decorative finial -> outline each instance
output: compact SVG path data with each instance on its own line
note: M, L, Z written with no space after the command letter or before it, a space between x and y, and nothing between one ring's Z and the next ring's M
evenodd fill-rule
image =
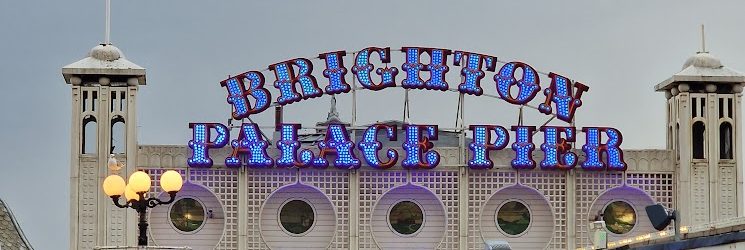
M111 44L110 41L110 7L111 3L110 0L105 0L105 34L104 45L108 45Z
M339 114L336 107L336 100L335 95L332 95L331 104L330 110L327 116L327 121L333 121L331 120L340 121L339 116Z

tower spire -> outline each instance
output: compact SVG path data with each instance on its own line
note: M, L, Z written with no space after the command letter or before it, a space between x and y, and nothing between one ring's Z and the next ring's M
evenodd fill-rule
M340 121L339 116L339 114L336 107L336 100L335 95L332 95L331 104L331 106L329 112L327 116L327 121Z

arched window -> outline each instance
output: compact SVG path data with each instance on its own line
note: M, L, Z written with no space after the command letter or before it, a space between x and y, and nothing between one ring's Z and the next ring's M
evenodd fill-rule
M693 123L692 130L692 149L693 159L705 159L705 124L701 121L697 121Z
M117 116L112 119L111 136L111 147L110 153L114 154L118 154L125 153L126 147L126 128L124 119L120 116Z
M95 116L87 115L83 120L81 144L81 154L95 154L97 150L97 122Z
M720 159L733 159L732 148L733 147L732 142L732 125L728 122L724 122L720 124L719 131L719 139L720 145L719 149L720 153Z

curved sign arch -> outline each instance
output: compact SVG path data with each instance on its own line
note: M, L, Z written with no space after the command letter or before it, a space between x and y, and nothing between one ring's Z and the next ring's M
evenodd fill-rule
M263 71L248 71L221 81L220 85L225 88L234 119L243 119L266 110L273 105L286 105L321 96L347 93L354 90L345 78L350 73L344 63L345 56L354 61L350 76L365 89L375 91L393 87L441 91L452 90L462 94L478 96L486 94L481 86L487 72L494 72L492 78L496 88L495 96L513 105L526 105L538 96L543 88L544 99L536 108L540 112L571 124L576 111L582 104L581 97L590 87L555 73L543 74L524 62L500 62L495 56L450 49L420 47L403 47L399 50L405 58L399 68L391 65L391 48L369 47L348 55L346 51L320 53L317 58L325 62L325 69L314 75L312 60L305 58L297 58L268 65L264 72L272 72L274 76L273 86L279 95L273 98ZM440 156L434 148L438 130L437 125L404 124L401 128L405 133L402 158L397 150L389 148L383 161L379 156L381 131L388 140L396 141L397 127L384 124L375 124L366 129L361 140L357 142L350 140L345 124L328 124L326 138L319 143L317 154L307 149L299 150L301 146L297 139L300 124L278 124L279 138L275 144L280 154L276 159L270 158L266 151L270 144L262 137L258 125L254 123L243 123L237 139L231 140L229 127L219 123L190 123L194 138L189 143L193 155L187 160L190 167L211 167L213 162L209 155L209 149L225 147L229 141L233 151L225 160L226 167L306 167L325 168L332 164L339 168L357 169L365 162L370 166L383 169L391 168L401 158L401 166L408 169L431 169L439 164ZM584 162L578 163L579 157L571 151L571 143L576 142L577 127L569 126L519 126L510 126L515 138L511 146L516 155L510 164L517 169L533 169L538 165L543 169L569 170L579 164L584 170L607 170L624 171L626 167L621 149L622 135L617 129L609 127L582 127L587 142L582 148L586 156ZM510 140L508 129L497 125L469 125L473 139L469 146L472 155L466 165L474 169L486 169L494 167L489 157L489 151L506 149ZM536 146L531 140L536 131L543 131L544 142L540 147L545 157L538 163L531 157ZM451 66L460 68L461 81L456 88L451 88L445 77L450 71ZM541 87L541 74L550 83L545 88ZM337 156L333 163L326 160L328 154ZM326 86L319 86L320 79L325 79ZM497 62L504 64L497 70ZM448 64L450 55L453 63Z

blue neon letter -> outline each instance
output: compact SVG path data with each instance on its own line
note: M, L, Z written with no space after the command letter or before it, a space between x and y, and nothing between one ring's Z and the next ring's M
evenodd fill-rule
M193 138L189 141L188 145L192 150L192 156L186 161L190 167L201 167L208 168L212 166L213 162L209 155L209 148L221 148L225 146L229 139L229 131L226 126L218 123L190 123L189 126L193 131ZM208 141L211 137L211 132L213 129L217 134L214 141Z
M402 145L406 153L406 157L402 163L402 167L411 169L413 168L430 169L435 167L439 164L440 156L438 152L432 149L435 145L429 140L437 140L438 134L437 125L403 125L403 128L406 132L406 140Z
M381 82L377 83L372 82L371 73L375 68L374 65L370 63L370 56L372 52L377 52L382 63L387 64L391 62L390 55L390 48L385 48L369 47L358 52L355 61L355 66L353 66L352 71L362 86L371 90L380 90L388 87L395 86L395 76L398 74L398 70L395 66L390 68L386 66L383 68L378 68L375 70L377 74L381 76Z
M257 125L253 123L242 123L241 130L237 139L231 141L231 145L233 149L232 153L225 159L226 167L236 168L241 166L242 162L241 158L248 155L247 162L247 166L257 168L264 168L273 166L273 160L268 155L266 151L269 144L264 140Z
M513 126L511 130L516 131L516 141L512 144L512 148L515 152L515 159L512 160L511 164L513 168L518 169L531 169L535 168L536 162L532 158L532 153L535 148L535 146L532 141L533 133L537 128L534 126Z
M280 155L276 162L277 167L283 167L288 168L293 167L304 168L310 165L311 161L314 157L312 151L305 149L300 152L300 159L298 161L297 152L300 147L300 143L297 139L297 131L300 127L300 124L281 124L280 129L280 138L277 142L277 147L280 151Z
M403 47L402 50L406 55L406 62L402 65L402 69L407 73L406 77L402 82L402 87L410 89L419 89L440 90L444 91L448 89L448 85L445 79L445 74L449 71L449 67L446 64L447 56L452 53L450 50L444 49L409 47ZM420 55L426 52L430 57L430 63L426 66L420 62ZM425 81L420 77L420 72L423 70L431 72L429 80Z
M608 170L625 171L627 166L623 159L623 153L620 147L622 140L622 135L618 130L613 128L593 127L585 127L581 130L586 133L586 143L582 148L586 156L586 160L581 165L584 170L601 170L606 167ZM601 144L601 132L605 132L608 138L607 142L605 144ZM607 163L601 160L601 155L604 151L607 156Z
M575 87L577 92L573 93L571 81L565 77L551 72L549 76L552 80L550 87L544 90L546 98L545 102L539 105L539 111L545 114L551 114L552 110L551 106L551 102L555 103L556 109L556 117L567 122L571 122L576 109L582 105L581 97L583 92L585 92L590 88L578 82L574 82L574 89Z
M345 82L345 77L347 70L344 66L342 57L346 55L346 51L337 51L335 52L329 52L324 54L320 54L319 57L320 59L324 59L326 64L326 68L323 72L324 77L329 78L329 85L325 89L327 94L333 95L336 94L349 92L351 89L350 85Z
M277 99L277 102L281 105L289 104L303 99L307 99L321 96L323 94L322 90L318 87L315 77L311 75L313 69L312 64L308 59L301 58L291 60L275 64L269 66L269 69L275 72L276 80L273 85L280 91L280 95ZM302 95L296 91L295 83L300 83L302 91ZM294 72L293 66L297 66L299 70L297 76Z
M505 148L509 140L509 135L506 129L502 126L482 125L471 125L470 128L473 132L473 141L469 146L472 155L471 159L468 163L468 166L473 169L485 169L493 167L493 161L490 160L489 155L489 151L498 150ZM493 143L491 140L491 132L494 131L497 136Z
M353 142L349 139L345 126L341 124L329 124L327 128L325 139L318 145L320 151L319 153L319 157L313 160L312 163L314 167L323 168L328 167L328 162L325 158L328 154L333 154L337 156L334 164L337 168L352 169L352 168L356 169L360 167L360 162L353 153L353 150L355 146Z
M458 87L459 92L479 96L483 94L483 90L480 86L480 81L484 78L485 74L482 68L485 61L487 71L494 72L496 67L496 57L468 52L460 51L454 51L454 60L453 62L455 66L460 66L463 61L464 63L461 72L461 76L463 77L463 81Z
M221 86L225 87L228 92L227 102L231 104L233 109L232 116L235 119L242 119L247 117L251 114L259 113L267 109L270 103L271 95L264 87L265 78L262 73L255 71L250 71L228 79L221 82ZM248 96L252 96L255 100L255 107L251 106ZM246 81L249 81L249 87L246 89Z
M390 141L397 141L397 136L396 127L383 124L375 124L377 125L370 126L364 133L363 137L358 145L359 149L362 153L368 165L381 169L386 169L392 167L398 160L398 152L394 149L387 149L387 155L390 159L385 162L381 162L378 156L378 151L382 148L382 144L377 139L377 134L379 130L385 130L387 136Z
M527 64L520 62L512 62L504 65L500 70L498 74L494 76L495 82L496 80L498 93L502 99L514 104L525 104L532 100L540 89L538 76L535 70ZM512 97L509 90L515 85L517 85L519 91L517 97ZM518 68L522 69L523 72L521 80L517 80L514 75Z
M568 142L575 142L576 129L573 127L562 127L544 126L539 129L544 132L544 142L541 146L541 148L544 153L544 158L540 164L542 169L554 169L569 170L574 168L577 163L577 155L571 152L571 144ZM560 137L562 132L566 134L566 139Z

